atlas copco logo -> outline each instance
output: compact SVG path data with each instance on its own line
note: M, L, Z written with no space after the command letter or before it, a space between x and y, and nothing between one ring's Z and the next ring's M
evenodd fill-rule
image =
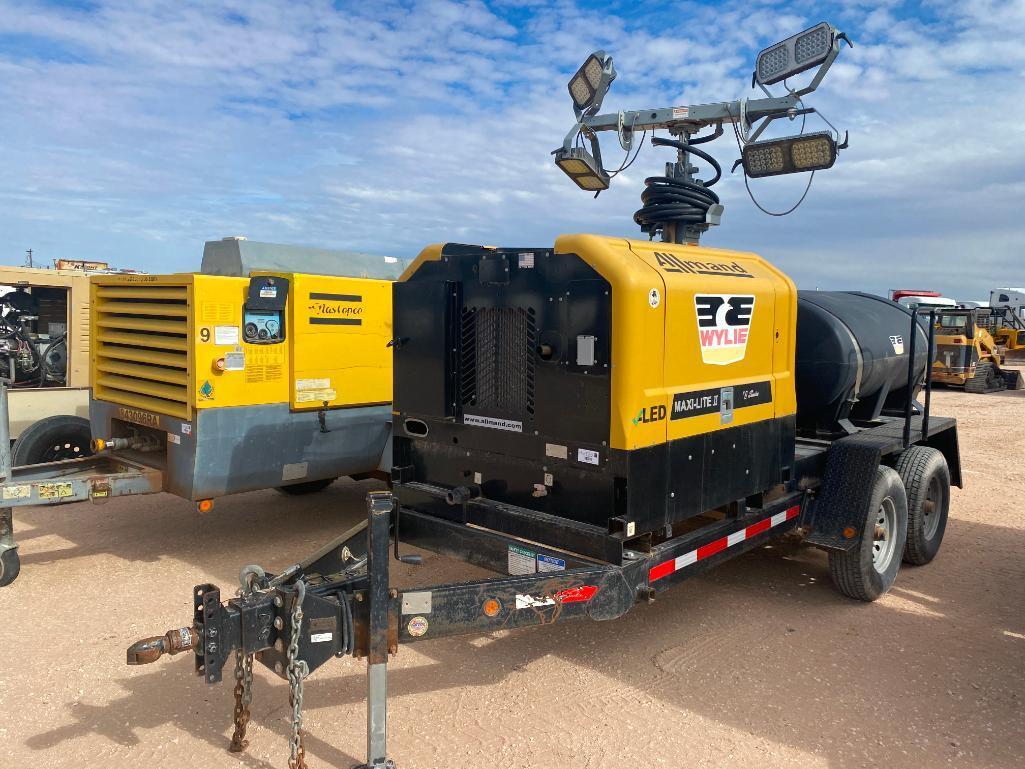
M715 294L717 295L695 295L694 299L698 325L698 330L702 359L705 364L726 365L740 361L745 357L747 344L755 302L754 295Z

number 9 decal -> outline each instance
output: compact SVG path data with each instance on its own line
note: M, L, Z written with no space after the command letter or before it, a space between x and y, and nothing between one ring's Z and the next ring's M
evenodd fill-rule
M200 340L203 342L210 342L210 329L207 327L202 327L200 330Z

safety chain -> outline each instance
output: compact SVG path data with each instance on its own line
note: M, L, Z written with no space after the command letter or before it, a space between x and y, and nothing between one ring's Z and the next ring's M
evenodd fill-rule
M289 769L307 769L303 741L303 703L304 681L309 671L306 661L298 659L300 633L303 617L302 605L305 595L306 585L300 580L295 583L296 591L291 621L291 637L287 652L288 665L287 672L290 690L290 702L292 709L292 723L291 727Z
M243 752L249 744L246 738L247 727L251 717L250 708L252 700L253 666L254 654L243 654L241 647L235 650L235 680L234 695L235 699L234 714L234 731L229 749L230 752Z
M247 729L251 716L250 707L252 700L253 670L254 654L244 654L241 645L235 650L235 679L234 696L235 700L234 711L234 730L229 748L229 752L243 752L249 744L246 735ZM254 582L265 579L265 571L255 564L243 568L240 573L240 589L238 593L243 599L253 594Z

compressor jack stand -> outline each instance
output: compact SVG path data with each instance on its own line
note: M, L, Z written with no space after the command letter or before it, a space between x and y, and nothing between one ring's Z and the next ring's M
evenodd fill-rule
M368 496L368 537L367 562L369 611L368 622L367 761L353 769L395 769L395 763L386 756L387 720L387 663L389 651L389 604L393 597L389 584L389 538L390 518L395 502L390 492L371 492Z
M14 538L13 511L10 506L0 507L0 586L6 586L13 582L20 572L20 561L17 545ZM12 464L7 392L6 384L0 382L0 482L6 482L11 476ZM5 492L4 499L8 498Z

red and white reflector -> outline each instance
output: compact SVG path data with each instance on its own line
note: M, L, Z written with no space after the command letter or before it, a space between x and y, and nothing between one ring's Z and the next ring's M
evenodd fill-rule
M800 505L795 505L770 517L761 520L731 534L652 567L649 572L649 583L658 580L751 538L798 516L800 512Z

